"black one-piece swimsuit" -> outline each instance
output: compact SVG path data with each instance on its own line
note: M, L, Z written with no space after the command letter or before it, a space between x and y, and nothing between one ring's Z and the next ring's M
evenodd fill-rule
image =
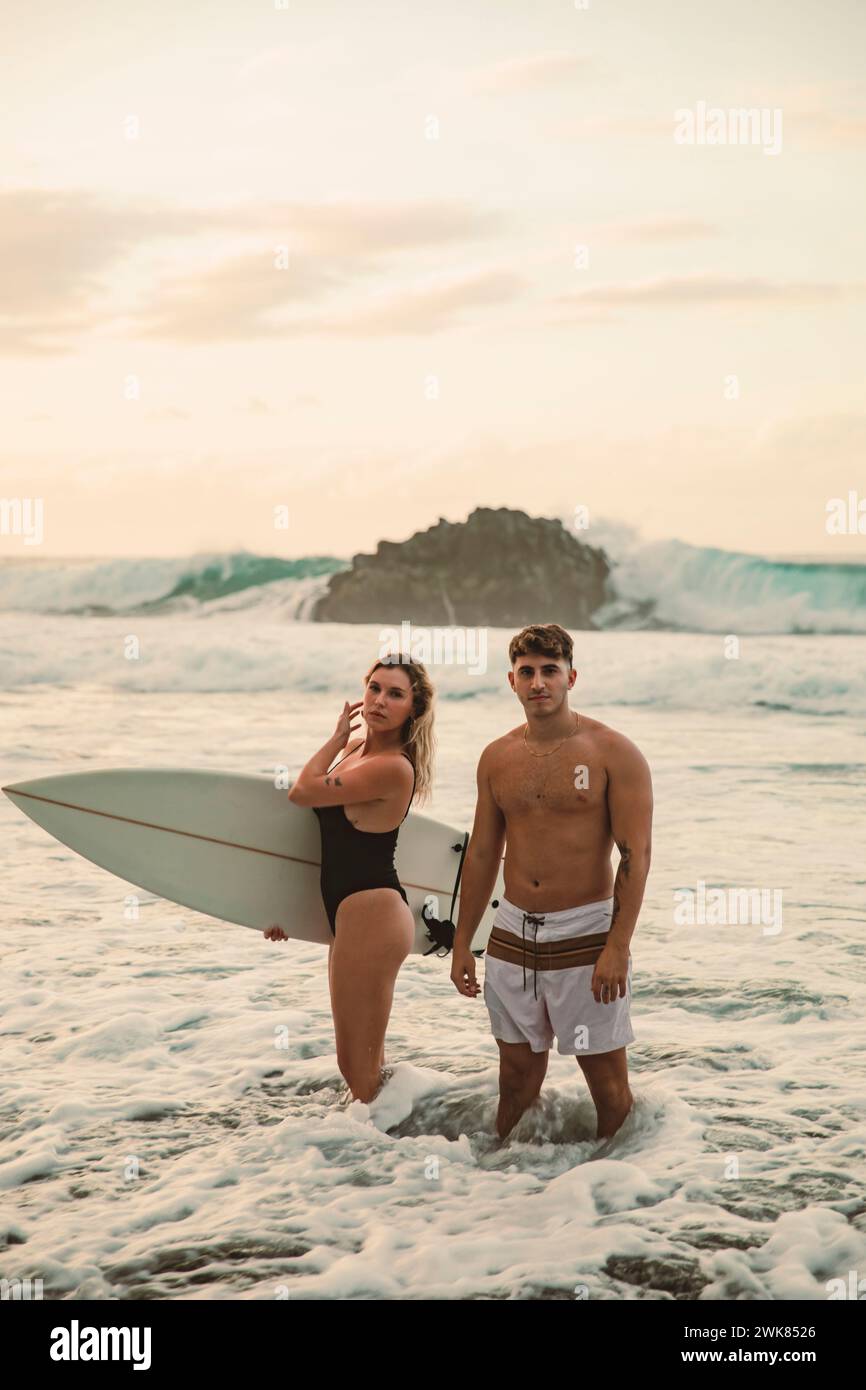
M400 826L385 832L359 831L347 817L344 805L312 807L319 820L321 836L321 891L332 934L336 935L336 911L343 899L357 891L381 887L394 888L408 905L408 899L396 872L394 857ZM414 796L416 777L413 763L413 790L403 820L408 814ZM340 766L339 761L329 772Z

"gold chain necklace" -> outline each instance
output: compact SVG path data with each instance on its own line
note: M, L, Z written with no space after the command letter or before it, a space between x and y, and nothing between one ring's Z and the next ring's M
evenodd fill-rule
M580 731L580 716L579 712L575 712L577 715L577 725L571 734L562 739L558 745L553 749L546 753L533 753L527 742L528 722L524 729L524 745L531 755L537 757L546 757L557 751L564 743L568 738L572 737Z

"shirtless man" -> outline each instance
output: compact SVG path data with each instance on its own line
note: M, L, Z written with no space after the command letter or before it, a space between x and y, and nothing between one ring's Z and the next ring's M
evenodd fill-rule
M464 864L451 978L460 994L473 999L479 991L470 943L492 894L506 840L504 871L505 896L500 901L486 954L484 996L500 1055L498 1133L503 1139L540 1093L554 1036L561 1054L576 1055L596 1107L599 1138L615 1134L634 1103L627 1072L626 1045L635 1039L630 1024L631 966L629 944L636 926L650 863L652 792L649 765L635 745L619 732L568 707L568 694L575 682L572 638L557 624L528 626L511 640L509 681L525 712L527 721L485 747L478 764L476 814ZM621 854L614 881L610 859L614 842Z

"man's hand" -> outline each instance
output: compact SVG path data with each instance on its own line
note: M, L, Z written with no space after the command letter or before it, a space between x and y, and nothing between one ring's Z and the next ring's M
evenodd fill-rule
M480 987L476 979L476 960L468 946L454 947L452 955L451 979L460 994L472 998L478 995Z
M596 963L591 983L591 990L597 1002L608 1003L616 1001L618 997L627 998L627 975L629 956L628 948L624 950L608 943L603 949Z

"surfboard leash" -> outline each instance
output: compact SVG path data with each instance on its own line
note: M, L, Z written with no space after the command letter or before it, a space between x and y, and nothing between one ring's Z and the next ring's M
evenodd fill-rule
M433 943L429 950L423 953L425 956L434 953L441 956L447 955L452 949L456 929L453 919L453 915L459 888L470 833L465 832L461 844L453 846L455 851L459 850L460 858L457 870L448 917L444 920L427 915L427 903L422 907L421 916L427 928L428 937Z

